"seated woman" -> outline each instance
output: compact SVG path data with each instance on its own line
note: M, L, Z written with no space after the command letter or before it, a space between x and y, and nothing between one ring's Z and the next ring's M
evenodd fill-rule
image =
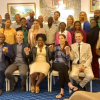
M57 98L62 98L60 97L64 96L64 82L66 82L68 84L69 88L73 90L74 91L75 91L79 88L73 86L70 81L69 79L68 70L68 69L70 58L69 54L70 48L66 40L66 36L64 34L60 34L59 37L59 42L60 44L55 46L53 50L53 45L49 46L49 48L52 53L53 64L52 65L52 69L56 71L59 71L59 79L61 91L56 97Z
M66 30L66 24L63 22L61 22L60 25L60 31L56 34L55 45L58 45L59 43L59 36L60 34L64 34L66 36L66 40L70 46L72 44L72 40L71 33Z
M75 39L75 32L80 31L83 35L83 42L87 43L86 42L87 38L87 33L83 30L81 28L81 22L79 21L75 21L74 25L74 29L75 30L71 31L72 39L72 44L76 42Z
M28 43L30 44L31 48L34 46L36 46L36 35L39 33L45 34L45 30L42 28L40 28L39 23L38 19L37 21L36 19L33 23L32 27L31 28L28 33Z
M45 44L46 39L47 39L45 34L37 34L36 38L37 44L37 45L33 47L31 53L30 51L30 55L31 59L30 59L32 62L32 64L30 64L30 75L32 84L31 88L31 92L34 93L34 92L39 93L40 89L39 90L39 85L42 81L47 75L50 68L50 65L49 58L51 54L49 53L51 53L49 49ZM38 75L38 79L36 83L35 85L35 81L37 77Z
M5 42L9 44L14 44L16 41L16 30L14 28L10 28L11 24L11 20L10 19L6 19L4 28L2 28L0 29L0 33L4 33L5 37Z

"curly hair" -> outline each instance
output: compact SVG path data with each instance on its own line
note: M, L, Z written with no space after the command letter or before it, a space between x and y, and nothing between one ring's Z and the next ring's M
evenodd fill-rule
M47 38L45 34L40 33L36 35L36 39L37 41L39 37L41 37L45 43L46 39L47 41Z

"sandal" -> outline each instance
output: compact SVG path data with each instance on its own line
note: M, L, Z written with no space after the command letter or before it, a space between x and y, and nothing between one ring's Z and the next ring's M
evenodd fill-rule
M34 93L35 91L35 87L33 86L31 86L31 92Z
M37 87L36 85L36 91L34 92L39 93L40 90L38 85Z
M62 98L63 96L64 98L64 94L60 93L55 97L58 99ZM61 96L62 97L58 98L59 94Z
M69 90L72 90L74 92L78 90L78 88L74 86L73 87L73 88ZM73 90L76 88L77 88L77 90Z

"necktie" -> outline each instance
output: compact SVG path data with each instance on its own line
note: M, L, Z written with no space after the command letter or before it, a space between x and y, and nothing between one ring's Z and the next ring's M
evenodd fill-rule
M78 65L80 62L80 44L78 44L78 46L79 56Z

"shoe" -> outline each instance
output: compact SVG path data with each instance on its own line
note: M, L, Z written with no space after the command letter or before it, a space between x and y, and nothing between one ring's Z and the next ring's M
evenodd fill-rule
M65 96L63 95L65 94L60 93L55 97L55 98L59 99ZM58 97L60 94L61 97L60 98Z
M69 89L74 92L78 90L78 88L76 87L74 85L72 89ZM73 89L77 88L76 90Z
M10 90L10 92L16 91L15 90L17 86L17 83L14 87L13 84Z
M85 90L83 91L88 91L88 87L86 86L85 85L83 89Z
M78 83L78 91L83 91L83 89Z
M31 86L31 92L34 93L35 91L35 86Z
M0 89L0 95L2 95L2 89Z
M39 93L40 90L38 85L37 87L36 85L36 91L34 92Z
M26 85L22 85L20 90L21 92L26 91Z

